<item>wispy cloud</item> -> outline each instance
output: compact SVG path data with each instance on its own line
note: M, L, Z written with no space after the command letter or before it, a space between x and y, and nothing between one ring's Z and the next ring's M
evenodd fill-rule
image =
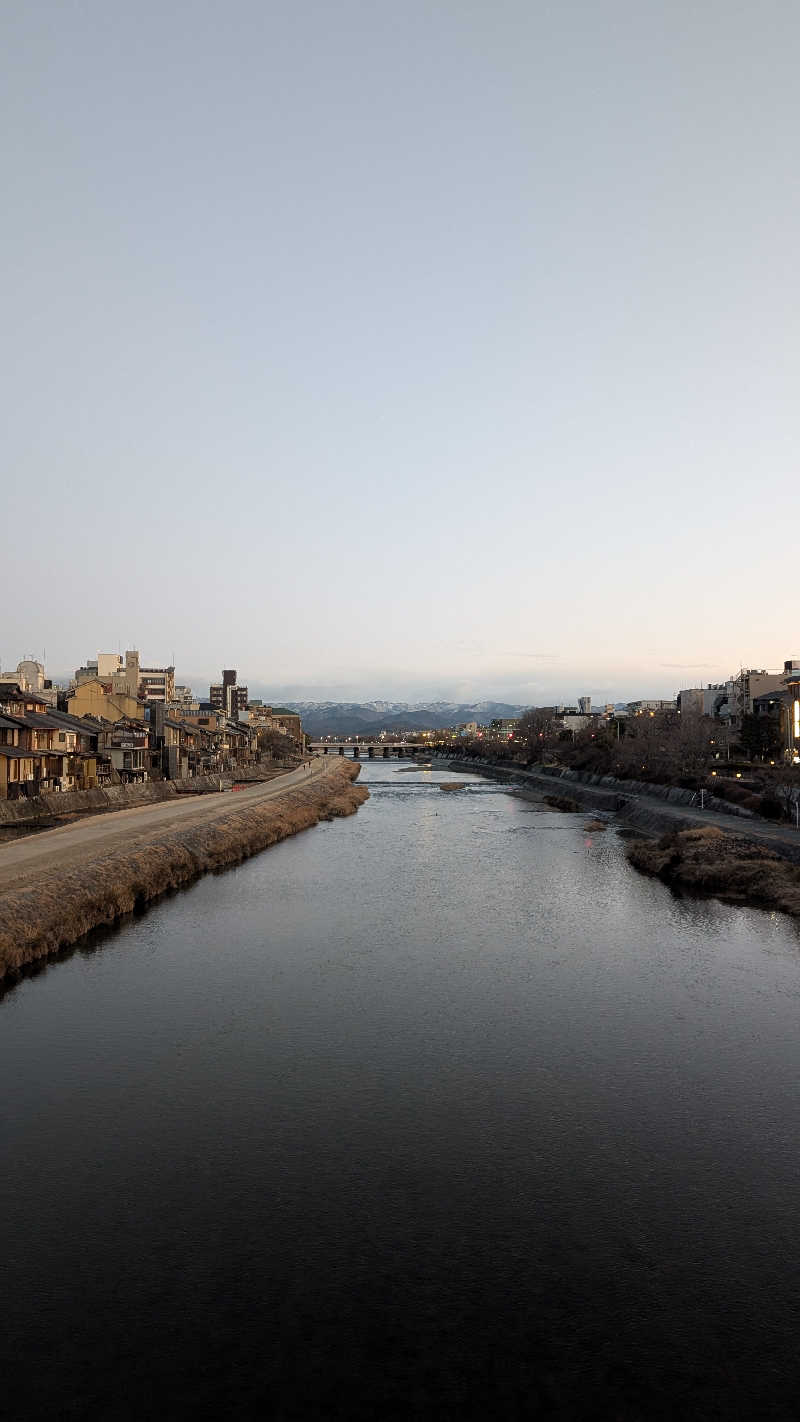
M558 659L557 654L546 652L536 652L502 649L498 649L481 642L469 641L461 641L453 644L456 651L476 656L498 658L509 658L544 661L554 661Z

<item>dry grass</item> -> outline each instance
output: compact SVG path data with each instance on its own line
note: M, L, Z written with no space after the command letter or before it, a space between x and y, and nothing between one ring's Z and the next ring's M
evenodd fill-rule
M634 841L626 850L629 861L642 872L656 876L672 886L690 893L712 895L728 902L759 906L800 916L800 867L781 858L766 847L710 826L667 835L656 841Z
M230 866L322 820L353 814L368 797L368 790L351 782L359 767L348 767L314 785L292 790L272 801L240 809L189 827L149 832L132 847L94 853L78 867L43 871L20 887L5 892L0 900L0 977L74 943L93 928L109 924L168 890L184 885L203 874Z
M548 794L543 797L546 804L552 808L568 813L580 813L582 808L575 799L567 796L551 795Z

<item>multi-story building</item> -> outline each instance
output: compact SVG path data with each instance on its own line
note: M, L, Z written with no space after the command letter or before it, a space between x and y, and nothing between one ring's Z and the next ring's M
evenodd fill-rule
M209 698L212 708L221 712L235 720L240 711L246 711L248 703L248 686L237 685L237 671L233 669L224 669L222 675L222 682L210 685Z
M140 701L121 691L115 691L110 680L93 679L80 684L69 699L67 708L70 715L77 717L90 716L112 722L125 718L133 720L142 720L144 716L144 706Z
M676 700L656 699L638 699L628 703L628 710L631 715L637 715L676 710L677 705Z
M742 718L753 714L753 701L757 697L785 689L786 685L786 668L779 672L772 672L762 669L742 669L730 679L732 694L729 703L733 721L741 727Z
M120 657L120 665L112 679L114 690L135 698L140 696L140 660L138 650L130 649L125 652L124 665Z
M21 660L17 665L16 674L17 683L22 690L38 695L50 707L56 707L58 696L58 688L54 686L52 681L46 677L44 665L32 657Z
M140 698L148 702L158 702L171 703L175 696L175 669L173 665L166 667L140 667L139 674L138 693Z
M122 669L124 665L122 654L116 653L99 653L97 657L97 675L105 679L111 677Z

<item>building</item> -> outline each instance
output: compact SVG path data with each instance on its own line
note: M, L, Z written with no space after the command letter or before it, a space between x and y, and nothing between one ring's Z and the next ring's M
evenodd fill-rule
M98 659L92 660L88 659L85 665L76 668L72 684L73 688L79 686L84 682L97 679L99 674Z
M125 718L136 720L144 720L144 705L138 700L121 691L115 691L110 680L103 681L98 678L90 681L85 681L76 687L74 694L68 700L68 713L74 717L90 716L112 722Z
M743 717L753 714L753 702L755 698L774 692L784 690L786 686L786 666L791 665L787 662L785 668L779 672L770 672L763 669L742 669L730 679L731 692L729 696L729 705L732 722L740 727Z
M175 698L175 669L173 665L168 667L141 667L139 671L138 694L141 699L147 702L153 702L172 703Z
M519 718L495 718L490 722L489 733L491 739L513 739L515 733L519 724Z
M140 695L139 681L140 677L139 652L135 649L126 651L123 665L121 657L120 665L115 671L112 678L114 692L120 692L137 699Z
M669 711L678 709L676 700L653 699L641 699L628 702L628 710L630 715L638 715Z
M110 680L123 668L124 664L121 654L117 653L105 653L99 652L95 659L88 659L83 666L76 668L73 679L73 685L77 686L84 682L97 679Z
M0 799L14 798L22 792L24 787L33 782L35 761L33 754L28 750L23 726L18 718L0 715Z
M800 660L790 659L784 663L784 687L789 699L784 710L784 744L786 757L793 763L800 763Z
M303 734L301 716L287 708L272 708L272 725L274 729L288 736L302 747L303 741Z
M46 678L44 665L33 658L26 658L18 663L16 671L17 682L21 689L36 694L50 707L56 707L58 696L58 688L54 686L52 680Z
M123 658L120 653L99 653L97 657L97 675L104 679L111 678L124 667Z
M112 772L120 783L141 783L147 780L150 761L149 752L149 729L143 720L122 717L103 733L103 747L110 762Z
M184 707L188 710L196 710L199 703L195 700L192 689L186 685L176 684L174 692L174 698L171 704L175 708Z
M87 726L57 712L25 709L21 702L14 704L12 714L0 715L0 798L13 799L94 787L96 783L96 728Z
M224 669L222 675L222 682L210 685L209 698L212 708L221 712L226 716L236 719L239 712L246 711L248 704L248 686L237 685L237 671L233 669Z

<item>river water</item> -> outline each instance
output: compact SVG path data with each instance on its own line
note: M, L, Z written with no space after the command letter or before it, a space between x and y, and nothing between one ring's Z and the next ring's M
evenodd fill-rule
M7 1416L177 1419L211 1411L224 1418L785 1417L797 1416L800 1243L800 938L787 918L681 899L627 867L618 833L587 834L583 818L548 810L478 777L365 764L371 799L353 818L321 825L220 876L208 877L11 989L0 1003L4 1167L0 1184L0 1257L5 1280L0 1350Z

